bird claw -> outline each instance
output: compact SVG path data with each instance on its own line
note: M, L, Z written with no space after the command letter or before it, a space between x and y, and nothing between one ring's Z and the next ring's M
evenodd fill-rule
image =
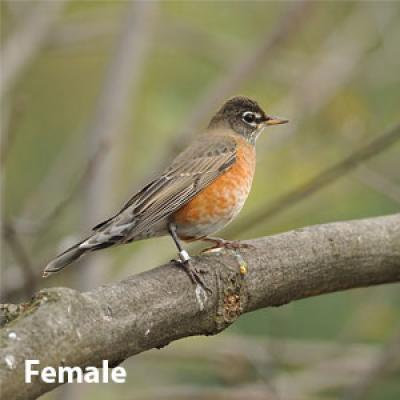
M202 274L208 273L207 269L199 267L194 266L192 260L186 251L179 252L179 259L171 260L179 265L179 266L184 267L185 272L186 272L194 285L200 285L204 289L210 293L212 293L211 289L207 286L202 276Z
M241 241L233 240L232 241L221 239L213 239L209 241L213 241L215 243L214 246L212 246L203 250L202 253L208 252L213 250L214 249L224 249L222 248L237 250L241 248L252 248L253 246L249 244L240 242Z

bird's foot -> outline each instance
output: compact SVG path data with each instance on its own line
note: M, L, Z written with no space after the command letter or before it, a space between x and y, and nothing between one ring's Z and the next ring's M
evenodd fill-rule
M214 246L207 248L202 251L202 253L211 251L215 249L221 249L223 248L236 250L242 248L248 248L252 247L251 245L235 240L230 241L221 238L207 237L202 239L202 240L214 243Z
M211 289L207 286L203 279L202 275L208 272L206 269L195 266L190 256L186 250L182 250L178 253L179 259L172 260L177 263L184 268L186 272L194 285L200 285L204 289L211 293L212 293Z

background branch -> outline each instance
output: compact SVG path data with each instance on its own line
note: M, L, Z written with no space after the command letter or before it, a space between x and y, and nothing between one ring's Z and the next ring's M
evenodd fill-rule
M2 68L0 80L0 98L4 96L11 88L23 70L39 51L43 45L53 25L65 7L67 0L59 0L54 2L42 1L37 4L30 15L24 19L16 31L5 43L2 47L0 53L0 58L2 61Z
M124 125L129 104L130 112L134 110L136 98L147 58L147 54L151 43L150 38L155 25L157 10L158 6L156 2L131 2L126 5L123 28L113 56L110 61L106 74L103 87L88 130L88 152L97 151L102 147L106 147L108 151L102 153L102 159L93 172L91 178L85 185L85 206L82 213L83 228L94 226L98 220L109 214L115 205L113 195L115 191L110 190L110 182L114 182L118 174L118 164L123 148ZM87 279L83 280L95 286L102 283L104 269L107 264L104 255L98 255L86 264L85 272Z
M28 253L15 230L13 225L6 221L3 222L4 226L2 234L3 234L5 240L8 244L13 255L19 267L23 273L23 284L25 292L26 297L31 297L34 293L37 288L37 283L38 279L35 273L30 257Z
M391 216L314 226L277 235L248 241L251 247L238 253L220 252L195 258L194 262L209 271L204 278L212 291L210 295L192 286L185 272L179 267L169 264L83 294L65 287L40 291L32 301L19 309L24 311L2 329L0 356L1 363L0 380L4 397L31 399L56 387L36 380L32 385L23 385L24 359L40 359L42 365L71 365L78 366L99 365L104 358L115 365L130 356L155 347L160 348L172 341L186 336L216 334L231 324L243 313L253 311L263 307L283 305L295 300L320 294L353 288L400 281L400 213ZM243 276L240 272L239 265L247 265L248 273Z
M350 389L346 391L342 397L342 400L358 400L365 399L368 394L369 388L381 378L390 370L394 369L394 365L400 367L400 331L397 331L389 341L377 357L376 356L367 368L366 373L362 376L356 384L350 387Z

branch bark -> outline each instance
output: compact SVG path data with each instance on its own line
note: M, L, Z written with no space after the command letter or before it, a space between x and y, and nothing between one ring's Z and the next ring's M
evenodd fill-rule
M30 384L24 384L24 360L39 359L42 367L64 365L79 366L100 365L103 359L108 359L113 366L131 356L155 347L160 348L177 339L193 335L209 335L219 333L232 323L243 313L266 307L283 305L298 299L347 289L400 281L400 213L390 216L313 226L263 238L247 241L252 247L235 252L226 250L194 257L194 263L208 271L204 278L212 294L194 288L185 272L178 266L167 264L119 282L100 287L90 292L82 293L66 288L53 288L40 291L29 304L13 308L14 314L5 306L6 319L10 319L1 330L0 355L0 384L4 398L32 399L56 387L37 380Z

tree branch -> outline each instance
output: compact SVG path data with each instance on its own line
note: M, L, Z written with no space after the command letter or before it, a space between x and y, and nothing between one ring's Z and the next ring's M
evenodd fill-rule
M38 380L24 385L24 359L40 359L42 367L65 365L77 366L100 365L104 358L114 365L133 355L155 347L160 348L172 341L186 336L216 334L234 322L241 314L265 307L282 305L298 299L347 289L400 281L400 213L390 216L308 227L273 236L247 241L252 246L237 253L228 250L204 255L193 259L196 265L209 271L204 278L212 294L194 288L185 272L178 266L167 264L116 283L100 287L93 291L84 293L65 288L55 288L40 291L29 304L13 308L14 314L10 315L4 306L5 313L9 320L1 332L0 355L0 381L4 398L31 399L56 387Z

